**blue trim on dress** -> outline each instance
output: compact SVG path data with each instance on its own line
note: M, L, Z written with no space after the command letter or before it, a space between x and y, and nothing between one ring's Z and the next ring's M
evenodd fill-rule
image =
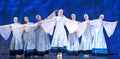
M49 53L49 50L45 50L47 51L38 51L37 54L39 56L44 56L44 55Z
M69 51L71 50L66 50L66 53L70 55L78 55L79 54L79 50Z
M37 55L37 53L36 49L31 49L33 50L26 50L24 55L26 56Z
M29 53L31 53L35 51L33 50L27 50L24 52Z
M9 55L13 56L18 55L22 55L23 54L23 50L10 50L10 51Z
M103 54L108 54L108 53L107 49L102 49L94 48L93 50L92 48L92 53Z
M66 51L66 47L65 46L63 47L51 47L51 51L54 52L65 52Z

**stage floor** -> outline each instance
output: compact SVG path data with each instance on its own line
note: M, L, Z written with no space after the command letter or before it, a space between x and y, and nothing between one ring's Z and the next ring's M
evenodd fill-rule
M0 55L0 59L116 59L120 59L120 55L116 55L104 56L96 56L90 55L89 57L85 57L81 54L79 54L79 55L74 57L66 54L65 52L62 57L58 58L57 58L57 54L55 53L50 53L49 55L42 57L26 57L22 56L21 58L17 58L12 56L6 55Z

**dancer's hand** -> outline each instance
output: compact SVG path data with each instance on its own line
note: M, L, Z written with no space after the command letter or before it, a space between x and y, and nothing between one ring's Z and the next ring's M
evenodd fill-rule
M42 24L41 20L39 23L38 21L38 25L41 25Z
M27 26L23 25L23 29L27 28L25 27Z

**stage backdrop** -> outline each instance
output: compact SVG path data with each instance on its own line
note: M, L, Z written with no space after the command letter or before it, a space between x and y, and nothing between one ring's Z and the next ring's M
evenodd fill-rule
M19 18L19 22L22 23L24 23L23 18L24 16L28 16L31 22L37 22L36 18L35 20L35 15L38 14L39 14L43 17L41 18L44 19L53 11L57 9L63 9L64 11L64 15L68 17L69 19L72 13L75 13L77 16L77 21L84 21L83 16L83 14L87 13L89 15L90 19L91 20L97 18L100 14L104 14L105 15L105 19L103 20L110 21L119 21L120 19L120 0L0 0L0 25L10 24L13 23L13 17L17 16ZM106 35L106 40L108 48L108 52L111 54L119 54L120 52L120 22L119 22L115 31L112 37L108 38ZM3 53L8 53L9 51L9 45L11 40L11 36L8 40L4 40L1 36L0 38L0 53L5 54ZM107 34L104 31L105 35Z

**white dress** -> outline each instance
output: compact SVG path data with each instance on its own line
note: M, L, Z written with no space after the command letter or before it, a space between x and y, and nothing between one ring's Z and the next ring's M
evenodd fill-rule
M96 19L98 20L93 20L91 24L92 24L93 31L95 32L93 34L94 38L93 38L92 51L93 55L94 53L97 54L108 54L107 47L107 46L104 35L103 31L103 27L104 27L106 32L109 37L112 35L116 27L117 23L118 22L112 22L100 21L100 19Z
M50 47L50 41L48 33L46 32L45 31L42 26L43 25L39 25L35 31L36 33L36 40L37 40L36 44L36 48L39 56L44 56L42 55L48 54ZM42 22L41 20L40 22Z
M73 32L75 33L69 33L68 38L68 39L67 52L70 53L74 54L73 53L79 54L77 53L80 51L80 47L79 40L77 36L77 32Z
M51 48L52 50L63 51L65 48L66 50L67 37L66 31L64 27L64 19L65 21L64 17L59 17L59 16L55 18L56 20L56 22L55 27L56 25L55 29L52 41Z
M27 56L31 54L35 54L36 52L36 46L35 48L36 44L36 38L34 29L36 29L31 27L28 25L32 25L35 24L30 22L23 25L27 26L26 27L25 30L23 34L24 46L25 55Z
M48 20L46 20L41 24L44 30L51 35L53 35L52 43L51 44L51 50L58 51L65 51L67 46L71 47L70 46L70 45L67 39L67 33L66 35L65 25L70 34L72 34L76 32L75 36L74 34L75 38L78 38L80 37L82 32L81 29L84 31L83 27L82 29L81 27L77 32L78 27L78 25L77 22L73 22L73 21L69 19L64 16L61 17L57 16L56 18L56 16ZM74 46L77 47L73 50L78 50L78 47ZM55 29L54 34L53 33L54 27L55 25ZM79 25L79 26L83 26L84 25ZM78 46L78 43L74 43L77 44ZM67 48L70 49L71 51L71 48ZM77 37L76 36L77 33Z
M13 36L11 41L10 48L11 52L10 50L10 55L15 54L13 53L17 54L21 54L19 55L23 54L23 42L22 38L23 30L22 25L19 23L13 23L15 24L11 24Z
M17 54L20 55L24 54L23 53L23 42L22 38L23 30L25 29L23 29L21 24L19 23L13 23L15 24L5 25L1 26L0 29L0 30L4 29L4 33L3 31L0 31L1 36L5 39L8 39L10 35L10 34L12 30L13 35L10 46L10 55L14 55L13 56ZM11 29L10 27L11 25Z
M69 32L68 36L67 49L67 53L72 54L78 54L78 53L80 49L79 38L77 34L77 29L75 32L71 33ZM74 24L75 27L75 23L77 27L78 23L77 21L70 21L71 23L69 24ZM73 28L75 29L74 26Z
M88 51L92 50L92 41L93 39L91 31L91 27L89 23L89 21L84 21L84 22L86 26L85 32L83 34L81 39L80 50L84 51Z

